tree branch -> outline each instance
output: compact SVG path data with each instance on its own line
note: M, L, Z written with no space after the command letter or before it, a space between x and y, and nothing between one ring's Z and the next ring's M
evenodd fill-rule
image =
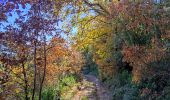
M92 8L93 8L94 11L101 15L106 16L110 14L105 8L98 3L91 3L87 0L83 0L84 3L88 6ZM97 9L98 8L100 9Z

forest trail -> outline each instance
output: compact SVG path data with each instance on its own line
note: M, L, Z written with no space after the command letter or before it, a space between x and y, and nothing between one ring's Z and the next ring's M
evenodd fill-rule
M111 95L108 91L108 89L107 89L103 86L102 85L99 79L96 77L92 75L85 75L82 83L85 84L89 83L90 84L92 85L82 85L79 87L79 91L77 91L71 100L113 100L111 99Z

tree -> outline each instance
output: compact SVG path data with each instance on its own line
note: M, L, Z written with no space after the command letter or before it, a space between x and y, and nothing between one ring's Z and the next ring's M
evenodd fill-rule
M14 56L14 58L15 60L17 56L19 60L20 59L25 59L24 61L20 62L20 60L16 62L22 64L24 78L25 84L25 95L26 95L25 99L28 100L28 86L27 81L28 83L25 67L25 63L28 63L28 60L26 60L30 58L34 59L34 64L33 62L34 68L34 86L33 90L32 99L34 99L34 95L36 90L37 78L37 66L41 66L42 65L37 65L37 59L38 56L43 54L45 56L41 58L45 60L43 61L44 65L44 70L41 75L43 76L41 78L40 76L39 99L41 99L41 93L45 77L46 65L46 48L47 40L46 38L50 36L57 37L59 36L58 32L56 35L56 30L54 26L55 26L56 20L57 20L55 16L53 16L53 13L49 13L49 12L54 10L55 9L51 9L52 5L53 4L48 1L41 1L37 2L33 1L26 1L28 2L22 1L15 1L17 2L10 1L12 2L8 2L2 6L5 10L4 13L6 15L9 13L7 12L11 13L7 8L12 5L12 6L16 6L16 7L17 8L13 8L12 11L17 12L19 17L20 18L16 19L15 23L17 27L15 28L6 28L7 32L3 34L2 40L3 38L5 42L1 45L5 47L3 48L7 48L11 51L4 50L5 52L6 53L11 52L10 56ZM18 13L19 12L21 12L17 7L19 5L21 4L25 9L25 3L29 3L31 7L30 11L25 15L21 14L23 13ZM38 50L42 50L44 52L39 54ZM26 56L24 53L31 55L33 54L33 56ZM13 36L17 36L17 35L19 31L19 38ZM28 49L27 53L24 51L22 51L26 49ZM25 17L27 17L25 22L24 20ZM23 52L23 55L20 55L21 52ZM8 34L8 30L10 33L12 34ZM23 42L23 44L20 44L20 42ZM39 5L40 3L44 5ZM24 36L25 36L25 38L21 37ZM15 54L16 51L18 54ZM51 17L48 19L46 18ZM38 40L41 39L42 37L42 40ZM43 15L43 16L40 15L44 14ZM42 46L43 48L43 49L41 48ZM29 64L32 65L32 63ZM9 10L11 9L10 7ZM46 12L47 14L44 13ZM8 43L7 45L5 44Z

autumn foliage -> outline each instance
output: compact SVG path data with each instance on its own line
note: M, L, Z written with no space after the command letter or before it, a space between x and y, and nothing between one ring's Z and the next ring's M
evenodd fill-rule
M167 6L170 4L168 0L109 0L9 0L0 2L0 82L0 100L9 100L13 99L20 100L34 100L38 99L40 100L44 98L44 91L49 95L46 89L50 87L55 88L55 93L52 95L56 95L60 98L60 94L63 89L56 87L62 84L64 86L70 89L63 81L65 76L67 82L71 76L71 78L74 82L75 85L77 81L81 81L83 73L96 75L113 93L112 97L118 100L124 100L125 98L129 98L129 100L143 99L154 100L158 98L161 100L168 100L170 95L168 90L170 86L169 82L170 62L170 8ZM74 79L71 75L76 76L77 79Z

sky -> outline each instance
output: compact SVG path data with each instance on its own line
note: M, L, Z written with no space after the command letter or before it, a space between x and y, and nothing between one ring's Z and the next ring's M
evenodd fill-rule
M12 15L12 16L7 15L7 22L0 22L0 32L4 32L6 30L4 28L9 25L16 27L17 27L15 23L15 19L19 17L18 16L17 12L15 12L15 9L9 13L13 14ZM68 16L65 21L57 23L59 24L54 27L58 28L63 29L63 25L69 24L70 21L72 16ZM20 4L19 6L19 10L21 10L23 15L26 14L27 14L31 7L29 4L26 4L26 6L24 10ZM72 28L70 33L75 34L76 34L77 30L77 28L75 27L73 28ZM69 38L63 33L59 34L61 35L61 37L69 41ZM6 2L8 0L0 0L0 2L1 4ZM46 38L49 40L52 38L49 36Z
M7 15L7 22L3 21L4 22L0 22L1 23L0 26L0 31L4 31L4 29L3 28L8 25L16 26L15 25L14 23L16 18L18 18L18 14L14 11L9 12L13 15L11 16ZM19 9L24 13L21 14L25 14L28 13L29 9L30 9L30 5L28 4L26 4L26 8L24 10L21 5L19 5ZM0 0L0 2L1 4L6 3L7 0Z
M11 25L15 26L14 23L15 19L19 17L18 16L17 13L13 11L12 13L11 11L12 15L13 16L8 16L7 22L0 22L1 23L3 24L0 24L0 31L4 31L3 27L4 29L4 26ZM31 5L27 4L25 9L23 9L21 5L19 5L19 9L23 11L23 14L26 14L30 8L30 6ZM59 23L58 27L57 25L56 27L63 28L61 27L69 21L71 20L69 19L73 16L68 16L67 20L66 21L66 22ZM75 27L72 28L72 32L74 35L77 31L77 28ZM0 0L0 2L1 4L6 2L7 1L9 0ZM153 0L158 3L161 1L159 0ZM82 15L82 17L86 16L87 15ZM10 0L8 1L12 1L14 0Z

